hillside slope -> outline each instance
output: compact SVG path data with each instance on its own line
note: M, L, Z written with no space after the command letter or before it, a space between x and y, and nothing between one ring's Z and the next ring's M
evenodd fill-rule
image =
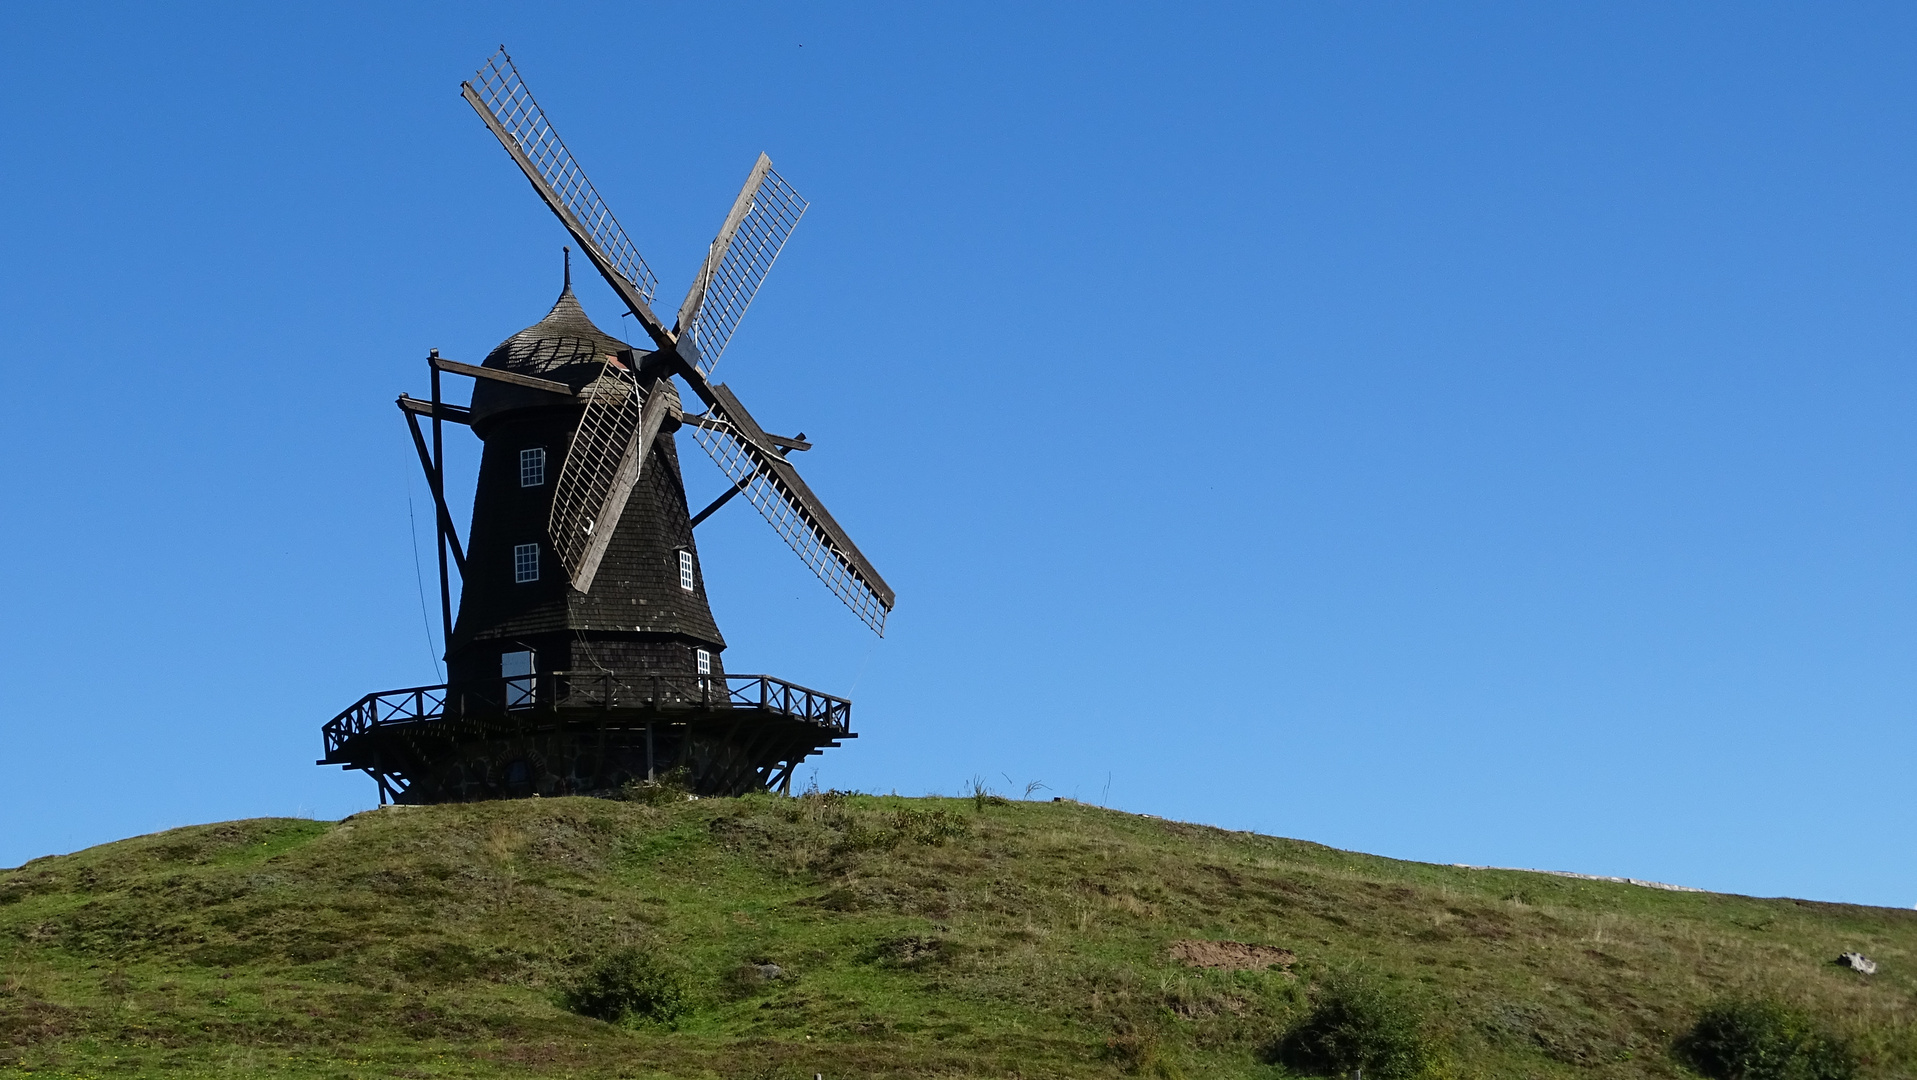
M1910 1076L1917 1063L1917 912L1643 889L1631 885L1390 861L1277 838L1186 825L1074 804L818 795L656 804L566 799L374 810L337 823L272 818L178 829L0 871L0 1073L357 1077L576 1076L1276 1076L1259 1051L1303 1010L1313 981L1349 969L1391 981L1422 1002L1453 1076L1680 1076L1666 1049L1707 1000L1737 992L1782 994L1842 1030L1867 1057L1866 1076ZM675 1026L612 1025L566 1013L558 994L592 957L620 944L645 946L686 972L697 1007ZM1172 957L1185 939L1275 945L1296 954L1290 970L1199 970ZM1863 977L1830 962L1845 949L1878 959L1881 973ZM747 964L783 968L768 982Z

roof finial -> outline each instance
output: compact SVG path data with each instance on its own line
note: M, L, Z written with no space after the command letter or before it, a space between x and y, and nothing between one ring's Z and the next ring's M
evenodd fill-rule
M570 290L570 249L569 245L562 245L562 250L564 253L564 286L566 290Z

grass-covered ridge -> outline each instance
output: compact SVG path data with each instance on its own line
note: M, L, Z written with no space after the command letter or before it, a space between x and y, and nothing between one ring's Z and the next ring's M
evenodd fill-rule
M1339 974L1377 979L1421 1009L1440 1076L1684 1076L1668 1048L1709 1003L1734 996L1779 998L1828 1024L1864 1057L1864 1076L1917 1075L1917 912L1657 890L1519 872L1466 870L1357 855L1308 843L1182 824L1074 804L816 795L661 803L563 799L375 810L335 823L270 818L172 830L0 871L0 1073L358 1077L529 1076L1278 1076L1263 1054L1308 1011L1312 988ZM691 1008L672 1025L604 1023L567 1012L560 1003L596 955L636 945L683 975ZM1205 971L1172 958L1175 944L1185 940L1242 942L1295 953L1289 970ZM1830 963L1845 949L1875 957L1881 971L1866 977Z

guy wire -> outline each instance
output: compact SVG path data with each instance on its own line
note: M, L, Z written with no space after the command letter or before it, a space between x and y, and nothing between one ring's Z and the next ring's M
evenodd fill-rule
M429 617L423 589L423 576L418 549L416 519L412 494L411 480L409 475L408 486L409 537L412 545L416 576L416 581L422 617L422 625L432 663L437 677L443 680L444 676L439 657L434 649Z

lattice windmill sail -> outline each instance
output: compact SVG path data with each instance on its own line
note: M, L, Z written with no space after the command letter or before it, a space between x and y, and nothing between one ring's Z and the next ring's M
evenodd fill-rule
M520 77L503 45L476 73L474 82L462 83L462 94L513 158L548 205L606 279L650 329L658 324L650 309L656 290L655 276L575 160Z
M809 443L765 434L729 388L708 379L808 204L761 153L707 252L670 329L652 312L655 290L653 274L558 135L502 47L461 92L655 343L656 351L633 355L630 378L610 368L595 381L563 471L549 520L550 539L576 589L589 591L609 535L660 430L670 431L680 418L676 407L650 427L641 420L643 387L677 376L706 405L706 413L682 417L696 439L734 486L692 520L695 525L741 492L809 568L866 624L881 636L896 595L786 459L788 451L809 449Z
M678 324L682 337L689 334L697 356L691 361L701 374L710 377L734 330L809 204L772 169L770 159L762 152L709 251L680 310Z
M623 366L608 360L601 375L579 391L585 405L555 486L547 533L575 590L588 593L628 500L651 453L652 445L667 418L676 421L681 412L675 391L663 380L655 381L651 393L644 393Z
M717 399L704 417L695 418L694 438L734 483L733 492L741 492L820 580L875 632L883 636L885 620L896 599L893 592L724 384L713 387Z

